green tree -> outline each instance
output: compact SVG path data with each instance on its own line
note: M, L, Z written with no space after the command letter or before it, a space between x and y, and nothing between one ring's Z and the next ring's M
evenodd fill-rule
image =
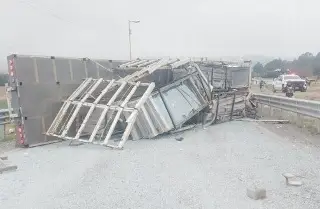
M313 61L313 74L319 76L320 74L320 51L316 56Z
M307 53L302 54L296 59L292 61L288 61L279 59L275 59L266 64L264 67L265 76L268 77L273 77L277 76L277 74L281 73L285 73L287 69L291 70L291 72L295 73L301 76L311 76L314 74L320 74L320 54L318 53L316 57L311 53L309 52L305 52ZM280 73L275 73L276 68L277 69L281 69Z
M0 86L5 86L5 83L8 83L8 74L0 74Z
M312 53L308 52L306 52L298 57L298 59L293 60L290 69L295 73L296 73L301 76L311 76L313 73L313 65L315 57L314 57Z
M260 76L264 75L263 74L264 69L263 65L259 62L255 64L253 68L253 72Z
M275 59L271 61L264 66L265 71L271 72L269 71L276 71L274 70L279 69L284 70L284 68L286 61L282 61L279 57L279 59Z

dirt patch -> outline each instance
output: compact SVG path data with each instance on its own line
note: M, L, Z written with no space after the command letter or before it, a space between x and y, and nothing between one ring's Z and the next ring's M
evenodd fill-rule
M283 138L287 140L304 144L311 144L315 146L320 147L320 142L319 135L315 135L302 128L300 128L293 124L278 124L258 123L262 126L275 133Z

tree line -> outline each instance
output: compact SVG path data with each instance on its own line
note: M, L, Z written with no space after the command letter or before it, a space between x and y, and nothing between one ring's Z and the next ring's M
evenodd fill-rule
M8 74L1 73L0 76L0 86L5 86L5 83L8 83Z
M315 56L311 53L310 52L306 52L298 57L298 58L291 61L283 60L279 58L280 59L275 59L271 61L264 65L259 62L255 64L253 68L253 72L254 76L267 77L275 77L279 75L279 73L283 73L288 71L286 70L290 70L290 72L294 73L303 77L318 76L320 75L320 52Z

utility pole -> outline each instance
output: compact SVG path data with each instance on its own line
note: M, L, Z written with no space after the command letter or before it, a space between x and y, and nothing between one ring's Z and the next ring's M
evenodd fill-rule
M131 33L132 35L131 28L131 23L140 23L140 21L138 20L128 20L128 24L129 34L129 49L130 61L132 59L132 55L131 42Z

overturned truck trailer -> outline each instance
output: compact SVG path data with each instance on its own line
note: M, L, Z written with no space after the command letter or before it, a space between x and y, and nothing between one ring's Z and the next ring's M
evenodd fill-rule
M121 61L66 58L13 55L8 57L9 75L9 81L7 90L8 102L11 109L10 115L16 125L17 143L24 146L35 146L68 139L84 142L101 144L109 147L122 148L126 140L131 139L151 138L174 130L178 130L192 124L203 122L206 115L211 115L209 121L217 121L224 115L232 116L237 102L245 102L245 96L241 94L239 99L232 87L224 88L217 88L212 85L212 77L208 79L206 69L208 63L196 62L189 59L152 59L144 60L140 59L127 62ZM250 77L250 67L243 74L247 77L242 86L248 86ZM219 99L232 102L221 102L224 106L218 104ZM234 82L232 77L229 76L224 80Z

